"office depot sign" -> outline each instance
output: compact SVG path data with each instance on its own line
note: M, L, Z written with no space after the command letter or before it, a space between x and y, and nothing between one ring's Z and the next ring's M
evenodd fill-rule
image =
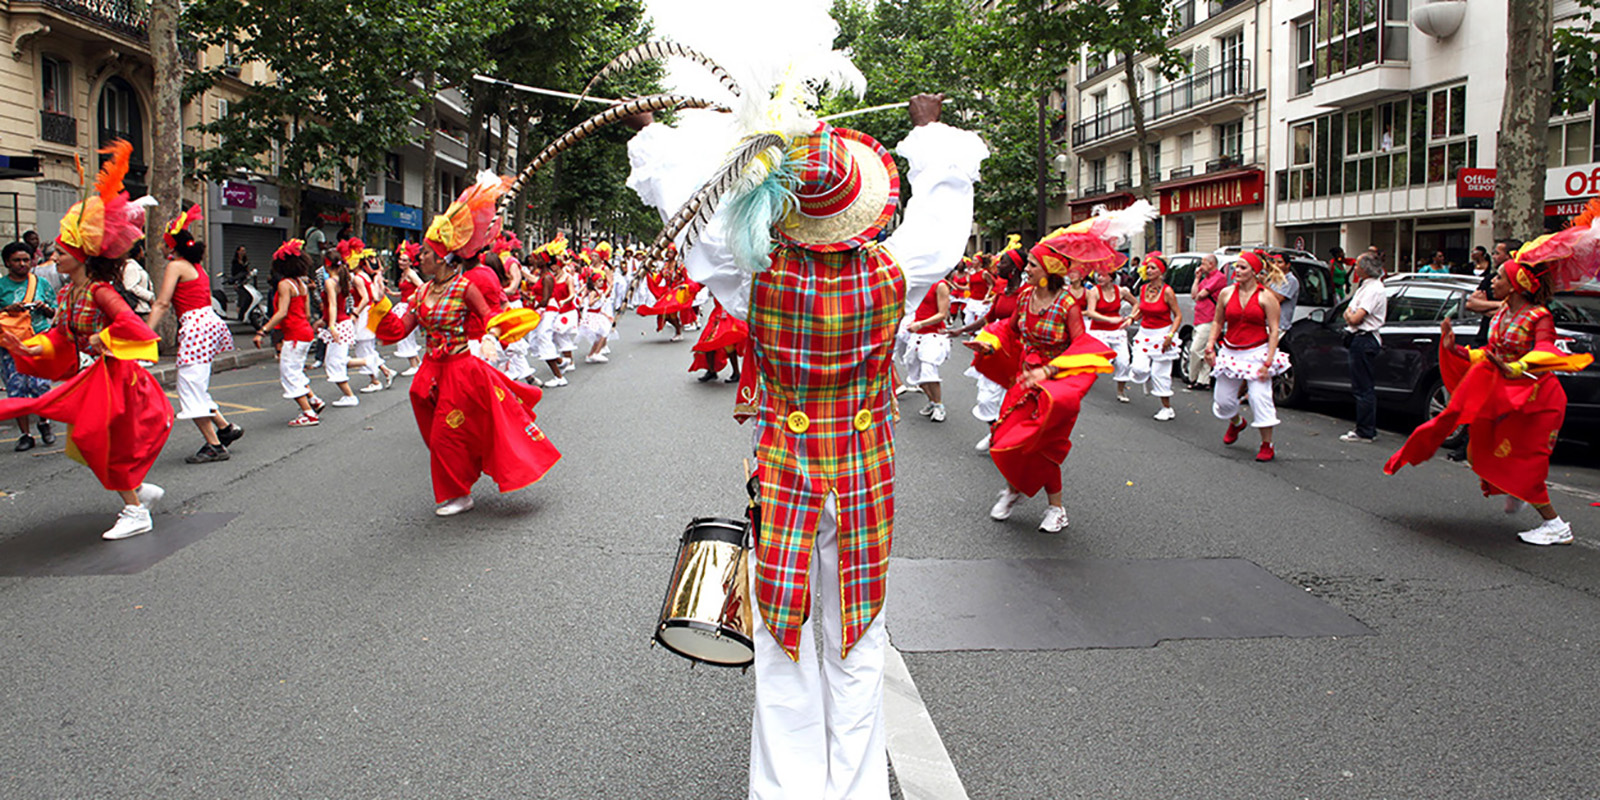
M1581 165L1548 169L1545 193L1546 202L1558 203L1573 201L1582 198L1600 196L1600 162Z

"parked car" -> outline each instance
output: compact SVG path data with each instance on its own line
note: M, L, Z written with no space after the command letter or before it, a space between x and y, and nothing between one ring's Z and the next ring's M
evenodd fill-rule
M1478 279L1468 276L1406 274L1385 280L1388 303L1385 325L1379 330L1383 345L1373 369L1380 410L1403 413L1415 419L1428 419L1442 410L1449 398L1439 373L1438 352L1441 319L1452 319L1460 342L1469 345L1483 317L1465 309L1466 298L1477 289ZM1292 369L1277 378L1274 385L1277 402L1290 406L1315 397L1350 398L1348 352L1343 341L1343 314L1348 300L1330 309L1319 309L1294 325L1281 346L1291 357ZM1579 291L1559 293L1550 306L1557 326L1558 346L1566 352L1600 354L1600 283L1591 282ZM1600 423L1600 367L1600 363L1580 372L1557 375L1570 401L1562 434L1565 438L1595 440L1594 426Z

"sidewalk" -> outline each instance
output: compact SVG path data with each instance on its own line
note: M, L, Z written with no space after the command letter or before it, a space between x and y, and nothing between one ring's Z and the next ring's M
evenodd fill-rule
M274 359L275 353L268 341L259 350L253 347L253 332L241 323L229 321L229 329L233 332L235 349L219 355L212 364L213 373L242 368ZM176 385L177 369L175 362L176 354L164 354L157 363L149 367L149 371L157 380L161 386L170 387Z

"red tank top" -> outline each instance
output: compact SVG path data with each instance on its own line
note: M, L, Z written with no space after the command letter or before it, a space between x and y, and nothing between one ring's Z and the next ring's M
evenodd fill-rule
M1172 327L1171 311L1165 297L1165 287L1154 302L1146 299L1148 293L1147 289L1141 289L1139 297L1139 307L1141 311L1140 329L1157 330Z
M1120 317L1122 301L1120 290L1113 287L1113 293L1110 299L1106 299L1102 288L1097 286L1093 290L1094 305L1093 309L1096 313L1110 317ZM1118 325L1095 319L1090 321L1090 330L1110 331L1118 329Z
M931 287L913 315L913 321L925 320L932 317L938 313L938 301L937 292L939 285L943 284L949 286L949 282L941 279ZM929 333L935 332L937 326L932 326L919 332Z
M1241 350L1250 349L1266 344L1268 340L1268 331L1265 311L1260 302L1259 296L1261 291L1260 287L1242 304L1237 289L1232 295L1224 310L1224 332L1222 338L1223 343L1232 348Z
M291 297L289 307L281 326L285 341L298 342L310 342L313 337L312 330L308 317L309 300L303 284L296 280L286 279L297 293Z
M981 271L970 276L968 284L969 297L975 301L981 301L985 299L989 292L989 277L987 272Z
M186 312L202 308L209 308L211 300L208 275L197 268L198 277L194 279L177 283L173 294L172 301L175 311L180 317Z

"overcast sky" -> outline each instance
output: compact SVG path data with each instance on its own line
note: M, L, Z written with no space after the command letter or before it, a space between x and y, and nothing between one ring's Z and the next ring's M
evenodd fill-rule
M645 4L655 24L655 37L680 43L707 54L736 75L781 69L796 52L830 48L838 27L828 14L831 3L826 0L646 0ZM670 89L720 98L726 97L718 83L701 67L680 59L669 59L667 81Z

